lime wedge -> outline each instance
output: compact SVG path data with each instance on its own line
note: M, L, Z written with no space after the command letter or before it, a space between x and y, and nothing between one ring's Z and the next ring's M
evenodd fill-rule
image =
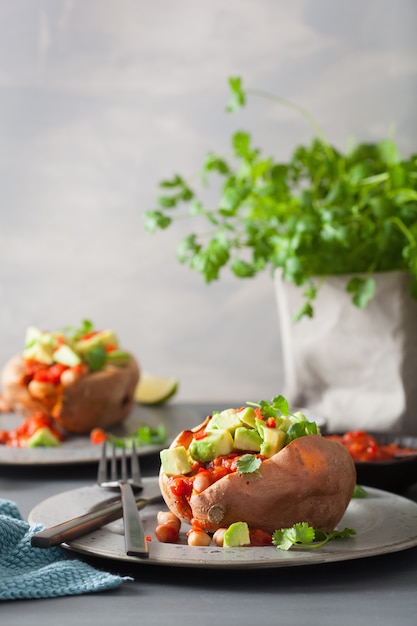
M135 390L135 401L139 403L152 405L164 403L175 394L178 388L178 379L174 377L170 377L156 376L142 371L139 381Z

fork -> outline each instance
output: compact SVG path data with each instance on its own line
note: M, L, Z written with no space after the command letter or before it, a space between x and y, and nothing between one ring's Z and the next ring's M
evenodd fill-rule
M108 474L108 462L106 440L102 448L102 453L98 468L97 483L104 488L114 489L116 488L120 489L123 511L125 546L126 554L131 556L148 557L149 553L147 542L144 530L137 506L133 490L140 490L143 488L141 478L139 462L134 442L132 444L130 470L130 479L128 476L126 451L123 443L121 462L121 475L118 477L117 467L118 463L115 444L112 445L112 453L110 463L110 478Z

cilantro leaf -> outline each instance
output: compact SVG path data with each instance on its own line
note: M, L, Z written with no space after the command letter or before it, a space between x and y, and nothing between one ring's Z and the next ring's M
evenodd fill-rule
M236 464L238 473L242 474L245 473L256 473L261 465L262 463L261 459L251 454L246 454L237 459Z
M149 445L156 445L165 444L167 440L167 432L165 427L161 424L154 428L145 423L139 425L136 431L132 434L125 437L119 437L112 435L108 436L109 440L117 446L121 447L125 445L128 449L134 443L137 448Z
M259 407L264 418L273 417L287 416L290 414L288 401L281 395L279 395L272 398L271 403L261 399L258 403L248 402L246 403L250 406L254 406Z
M353 294L353 300L358 308L365 308L369 302L373 297L375 293L376 287L376 283L374 279L370 278L366 279L358 277L354 277L349 280L346 287L347 291Z
M310 422L305 419L293 423L289 426L287 433L287 443L295 439L300 437L319 433L319 432L316 422Z
M89 349L85 356L86 360L91 371L98 371L102 369L106 361L106 351L104 347L100 345L95 345Z
M246 101L246 97L244 92L242 88L242 82L241 78L237 77L230 77L228 82L231 90L230 99L226 109L227 111L232 112L237 110L245 105Z
M94 326L93 322L87 319L83 319L79 327L67 326L60 330L68 337L69 341L76 341L80 339L84 335L94 331Z
M356 483L352 496L352 498L364 498L368 497L368 494L366 490L361 486L357 484Z
M324 545L332 539L345 538L350 537L356 534L355 530L347 528L341 531L336 530L328 531L316 530L306 522L299 522L289 528L285 528L274 531L272 538L272 542L278 549L287 550L294 546L300 546L311 549L320 547Z

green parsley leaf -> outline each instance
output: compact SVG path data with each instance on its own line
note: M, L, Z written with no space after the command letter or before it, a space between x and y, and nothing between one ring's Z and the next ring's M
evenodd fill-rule
M238 473L242 474L245 473L256 473L261 465L262 463L261 459L260 459L254 455L250 454L246 454L237 459L236 464Z

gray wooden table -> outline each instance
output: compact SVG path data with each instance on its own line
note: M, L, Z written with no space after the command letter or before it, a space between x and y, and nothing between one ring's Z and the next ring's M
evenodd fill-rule
M124 564L106 560L89 559L93 565L111 571L132 576L134 581L124 583L114 591L50 599L0 602L0 624L26 626L34 622L47 626L71 626L75 624L130 625L176 625L197 624L201 626L216 624L281 624L287 626L307 624L321 626L340 625L417 626L417 547L400 552L369 558L321 565L248 571L223 571ZM30 467L0 465L0 496L16 502L25 520L33 507L46 498L64 491L88 485L95 481L96 465L87 463L74 466ZM190 408L203 418L213 407L203 405L172 405L169 411L160 409L161 420L168 419L174 428L182 426L182 416L190 413ZM158 454L142 459L143 475L151 476L157 473L159 465ZM417 484L403 494L417 502Z

